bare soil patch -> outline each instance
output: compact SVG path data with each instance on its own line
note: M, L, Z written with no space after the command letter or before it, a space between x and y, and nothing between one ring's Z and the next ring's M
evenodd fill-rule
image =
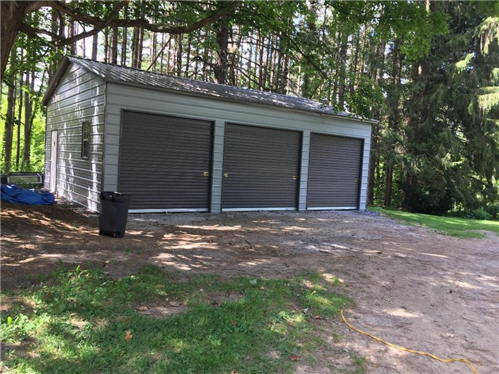
M275 278L291 277L306 271L315 271L340 278L342 290L355 300L357 307L345 313L352 324L394 343L411 348L430 352L442 358L463 357L471 359L481 374L499 373L499 236L489 233L485 239L465 239L443 236L427 229L402 225L388 218L350 212L260 213L135 215L130 217L127 235L122 239L98 236L97 217L65 206L35 207L4 204L2 208L2 287L6 289L37 284L61 262L100 267L115 278L135 273L146 264L155 264L182 277L203 273L217 273L223 277L244 276ZM316 365L312 367L298 362L297 373L331 373L350 367L353 360L366 357L368 373L470 373L469 368L461 363L446 364L392 349L349 330L339 318L334 320L315 320L330 347L316 353ZM147 308L175 308L166 304Z

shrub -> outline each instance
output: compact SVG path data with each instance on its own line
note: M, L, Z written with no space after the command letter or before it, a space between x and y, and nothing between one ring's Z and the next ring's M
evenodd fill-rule
M491 204L487 206L486 205L485 210L486 212L491 215L492 219L498 219L499 217L499 204Z
M469 210L467 216L469 218L481 220L490 220L494 217L484 209L482 208L478 208L480 209Z
M416 213L433 214L440 215L445 213L450 210L454 202L454 200L450 191L445 185L421 186L413 186L406 184L403 186L405 194L404 206L410 211Z

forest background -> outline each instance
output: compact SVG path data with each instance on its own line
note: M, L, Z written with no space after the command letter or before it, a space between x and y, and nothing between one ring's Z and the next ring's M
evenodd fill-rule
M380 121L373 126L371 161L369 171L368 203L432 214L452 213L477 218L495 218L499 212L499 2L425 1L197 1L1 1L1 27L2 90L1 105L2 173L17 171L44 171L45 109L40 102L64 55L73 55L118 65L211 82L314 99L341 111L347 111Z

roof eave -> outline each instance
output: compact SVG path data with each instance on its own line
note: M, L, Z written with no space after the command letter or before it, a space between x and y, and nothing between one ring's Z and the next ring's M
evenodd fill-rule
M65 56L62 61L57 70L51 82L48 87L46 92L42 100L42 105L47 106L50 100L58 86L68 67L71 63L70 59L66 56Z
M108 83L126 86L140 88L152 89L158 91L166 92L194 97L205 98L224 101L234 103L241 103L244 101L221 97L214 97L202 94L159 87L146 85L123 81L103 78L106 83ZM305 113L331 117L358 122L373 124L379 123L379 121L372 119L364 119L353 117L344 116L310 110L291 108L255 102L247 102L251 105L259 105L267 107L271 107L279 109L293 111L301 113Z

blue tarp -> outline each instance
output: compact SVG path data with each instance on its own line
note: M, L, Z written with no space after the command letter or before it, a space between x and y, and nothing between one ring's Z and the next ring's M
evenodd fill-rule
M16 185L7 185L1 184L1 200L16 204L39 205L51 205L55 202L55 198L53 194L49 192L32 189L23 189Z

